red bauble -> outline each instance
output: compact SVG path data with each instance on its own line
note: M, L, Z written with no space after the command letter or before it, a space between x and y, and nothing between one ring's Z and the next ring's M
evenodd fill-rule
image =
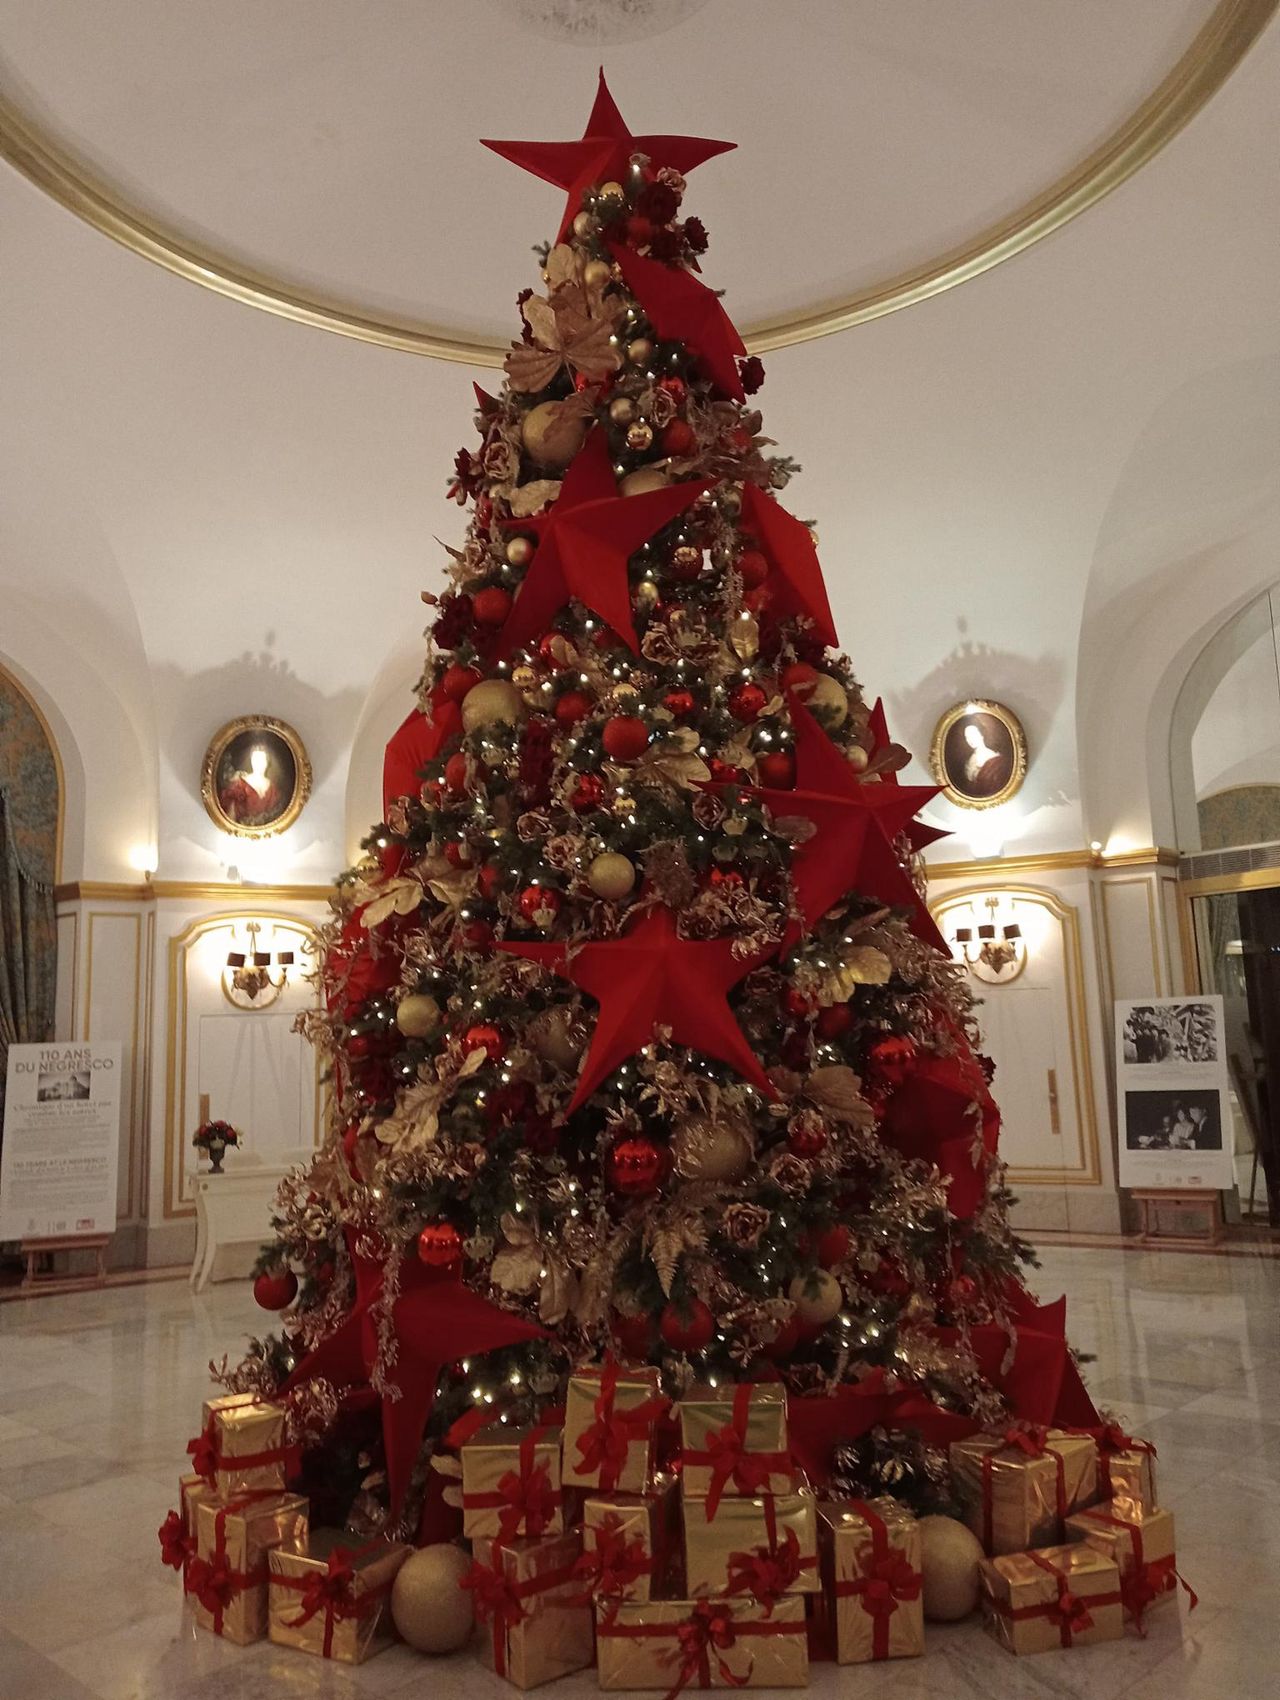
M758 777L763 786L775 789L793 789L796 781L796 765L794 756L788 751L772 751L760 756L758 763Z
M712 889L719 889L737 887L743 885L743 875L736 869L714 866L709 871L707 878L707 885Z
M563 693L556 701L554 711L556 721L562 728L569 728L586 718L591 712L593 706L592 699L583 692L574 689Z
M460 794L466 790L467 772L467 757L461 750L448 757L444 770L445 783L450 790Z
M793 1316L780 1325L773 1339L761 1346L761 1354L773 1362L782 1361L789 1357L799 1342L800 1336L799 1324Z
M741 770L736 766L725 762L717 757L710 757L707 763L709 769L711 782L717 784L738 782L742 777Z
M363 1060L371 1054L373 1047L373 1036L369 1033L357 1033L352 1035L347 1039L345 1047L347 1055L351 1060Z
M539 639L537 648L540 659L547 667L556 672L566 671L576 665L571 643L560 632L548 632Z
M916 1047L914 1041L906 1035L886 1035L872 1042L867 1053L867 1065L877 1084L884 1088L892 1089L902 1085L913 1071L916 1063Z
M444 855L447 862L455 868L465 868L472 866L472 860L470 846L464 841L447 841L444 847Z
M747 549L739 556L736 565L747 589L756 589L763 584L769 573L769 562L759 550Z
M494 586L482 590L476 593L473 599L473 610L476 620L481 624L492 627L502 626L511 612L513 597L505 588Z
M500 1061L505 1052L505 1042L497 1027L490 1024L478 1024L469 1028L464 1035L464 1051L468 1053L475 1050L484 1050L490 1062Z
M751 724L757 719L769 700L768 695L762 687L753 681L746 681L734 688L729 694L728 705L731 714L742 723Z
M602 741L606 753L615 760L625 762L635 761L647 748L649 741L649 729L643 720L634 716L615 716L606 722L603 730Z
M696 434L687 421L678 418L673 420L661 431L660 446L665 454L675 456L686 456L696 448Z
M805 1115L787 1133L787 1145L792 1154L806 1159L818 1156L825 1148L828 1142L828 1135L824 1124L815 1116Z
M963 1273L954 1277L947 1287L947 1299L950 1307L954 1310L963 1309L973 1301L978 1291L977 1283L973 1277Z
M663 1148L645 1136L630 1136L615 1142L606 1156L606 1180L615 1192L628 1197L644 1196L657 1190L665 1170L666 1156Z
M869 1284L876 1293L888 1296L905 1296L911 1291L911 1284L905 1273L896 1261L887 1257L881 1259L876 1271L869 1278Z
M586 773L577 777L569 798L571 807L578 813L588 812L601 806L604 796L605 787L600 775L593 773Z
M782 670L780 677L780 683L784 690L799 690L803 694L816 680L818 676L817 669L805 662L797 662L789 665Z
M291 1270L285 1269L273 1272L264 1272L256 1277L253 1286L254 1301L264 1310L281 1311L294 1301L298 1290L298 1280Z
M487 901L491 901L502 888L504 877L502 869L497 864L485 864L478 870L477 881L477 889L480 896Z
M694 712L696 707L696 700L691 692L681 689L668 692L664 697L664 705L670 713L678 719L686 717Z
M683 1307L670 1302L662 1311L659 1322L659 1330L665 1343L676 1351L686 1352L702 1350L709 1344L715 1334L715 1319L709 1307L699 1299L693 1298Z
M630 1316L613 1311L610 1320L610 1330L621 1356L636 1362L647 1362L657 1341L657 1332L652 1318L646 1313Z
M848 1031L852 1024L853 1016L848 1004L833 1004L822 1009L816 1018L815 1029L819 1037L825 1040L830 1040L840 1037Z
M517 903L520 915L528 923L546 926L552 923L559 912L562 902L561 893L556 889L533 883L520 893Z
M417 1255L423 1264L432 1268L448 1268L460 1261L462 1254L462 1238L457 1229L446 1220L427 1224L420 1232L417 1241Z
M445 670L439 688L447 700L460 704L469 692L483 680L478 669L452 664Z
M803 1019L809 1016L814 1008L813 998L801 991L793 984L789 984L784 988L781 998L782 1006L785 1013L795 1019Z
M842 1224L833 1224L819 1234L816 1244L816 1260L822 1268L828 1269L847 1260L852 1248L852 1236L848 1227Z
M810 1050L807 1030L800 1029L792 1032L785 1038L780 1048L781 1056L787 1067L802 1072L808 1069L810 1062Z

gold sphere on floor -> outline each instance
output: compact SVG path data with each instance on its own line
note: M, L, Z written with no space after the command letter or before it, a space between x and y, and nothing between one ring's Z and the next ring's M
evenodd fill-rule
M470 1559L459 1547L443 1542L412 1552L395 1576L391 1594L391 1613L396 1627L405 1641L422 1653L440 1654L452 1652L464 1646L472 1634L474 1618L472 1594L460 1587L461 1579L470 1568Z
M940 1515L923 1517L919 1523L922 1548L923 1605L925 1617L931 1621L952 1622L968 1616L977 1605L979 1592L979 1565L984 1555L980 1542L965 1524Z

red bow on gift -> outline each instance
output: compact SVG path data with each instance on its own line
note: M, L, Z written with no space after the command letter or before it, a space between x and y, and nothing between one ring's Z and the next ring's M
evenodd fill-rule
M212 1561L197 1557L192 1558L188 1573L188 1590L194 1594L203 1608L219 1619L234 1598L238 1586L236 1576L224 1557L215 1556Z
M679 1674L664 1700L674 1700L695 1676L701 1689L711 1686L710 1651L714 1647L718 1652L733 1646L736 1640L732 1611L728 1605L710 1600L696 1602L692 1617L676 1627L677 1655L681 1661ZM749 1682L753 1661L743 1675L735 1675L721 1657L717 1657L717 1674L725 1686L744 1687Z
M750 1551L730 1554L727 1570L727 1586L723 1591L729 1595L751 1595L770 1614L777 1599L794 1587L803 1567L799 1542L794 1529L786 1528L781 1546L775 1540L771 1547L761 1546Z
M1087 1601L1071 1593L1068 1587L1062 1582L1056 1602L1051 1605L1048 1616L1072 1634L1085 1631L1092 1627L1094 1622Z
M864 1608L869 1615L887 1617L896 1611L900 1601L913 1601L919 1597L923 1578L901 1554L893 1553L870 1564L856 1581L855 1588L862 1599Z
M510 1541L521 1527L528 1536L540 1536L547 1531L559 1502L559 1496L551 1486L548 1464L543 1460L529 1469L509 1470L498 1480L497 1489L504 1502L499 1512L499 1539L503 1542Z
M626 1463L629 1446L666 1412L670 1403L664 1396L657 1395L621 1413L615 1409L619 1365L610 1357L601 1367L601 1387L593 1406L593 1420L578 1438L579 1470L581 1474L599 1474L599 1486L606 1490L614 1488Z
M188 1533L180 1512L170 1510L158 1531L162 1552L162 1562L176 1571L182 1571L195 1550L195 1542Z
M514 1585L499 1568L492 1568L475 1560L459 1582L459 1586L472 1593L477 1620L484 1624L491 1620L504 1627L519 1622L526 1615L525 1608Z
M1047 1442L1048 1431L1046 1427L1033 1425L1025 1427L1008 1427L1001 1438L1003 1447L1021 1450L1027 1457L1041 1457L1048 1451Z
M629 1540L625 1535L621 1518L609 1512L601 1524L591 1526L595 1544L581 1554L574 1566L574 1575L585 1580L588 1586L573 1603L585 1604L596 1598L617 1600L639 1578L650 1573L652 1567L643 1536L637 1534Z
M309 1574L301 1594L301 1610L295 1618L288 1620L289 1627L300 1627L322 1611L338 1617L353 1615L355 1569L349 1552L342 1548L336 1548L329 1553L326 1571Z
M188 1442L186 1449L192 1460L193 1471L212 1486L215 1482L218 1465L218 1455L216 1439L216 1424L211 1418L204 1430Z

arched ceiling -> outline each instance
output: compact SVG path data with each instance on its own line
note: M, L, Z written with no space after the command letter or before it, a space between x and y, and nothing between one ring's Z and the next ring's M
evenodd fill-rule
M586 110L591 56L606 57L616 93L638 131L686 130L740 140L747 153L705 166L693 199L711 230L736 317L764 348L901 304L1007 256L1086 206L1156 152L1222 83L1275 6L1268 0L991 0L947 7L936 0L813 0L783 8L774 0L363 0L359 6L302 0L216 0L190 7L154 0L104 8L100 0L0 0L0 148L82 215L195 278L362 333L469 356L510 337L510 255L546 235L557 212L552 192L475 153L475 134L547 138L577 135ZM790 263L760 267L761 208Z

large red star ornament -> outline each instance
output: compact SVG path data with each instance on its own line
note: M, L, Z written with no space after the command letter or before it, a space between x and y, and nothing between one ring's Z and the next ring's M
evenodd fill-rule
M442 1369L453 1361L546 1336L545 1329L501 1309L453 1279L443 1278L410 1256L400 1266L400 1292L391 1309L391 1326L398 1350L391 1374L400 1395L382 1397L381 1415L393 1519L404 1502ZM383 1270L379 1263L358 1253L349 1234L348 1239L356 1285L356 1301L350 1313L337 1328L297 1365L280 1391L285 1394L317 1376L345 1389L368 1384L378 1355L378 1325L372 1309L382 1290Z
M919 820L912 820L906 823L904 830L913 851L919 852L931 844L951 836L947 830L931 826ZM889 733L882 699L878 697L869 715L869 728L873 740L872 757L892 742ZM892 771L882 772L880 782L895 786L899 784L897 773Z
M436 757L449 739L462 731L461 714L457 704L447 700L433 705L430 717L416 707L404 720L385 748L383 772L383 804L385 812L396 800L405 797L416 798L420 791L422 770Z
M805 615L824 644L835 648L838 639L815 546L809 529L753 483L744 484L741 514L742 525L754 538L773 570L768 584L774 608L783 615Z
M936 793L935 788L895 786L862 782L810 713L792 693L790 703L796 763L796 787L792 790L757 789L754 793L775 816L798 815L813 820L818 829L813 837L793 851L792 878L804 924L794 923L782 945L783 953L842 897L853 891L908 912L908 924L921 940L948 954L948 948L892 846L920 806Z
M748 354L745 343L716 294L688 271L640 255L612 241L606 245L622 271L623 277L661 340L683 343L718 390L735 401L746 401L737 361Z
M689 481L628 497L619 497L604 431L596 426L567 470L557 500L546 513L531 519L505 520L505 526L537 538L537 547L490 659L502 659L543 637L555 617L573 597L595 612L638 653L627 570L630 556L660 529L687 509L710 487L708 481Z
M632 134L611 96L601 68L597 93L583 137L577 142L531 142L483 140L483 145L543 180L567 191L568 201L556 241L563 240L581 206L585 190L608 181L624 182L632 155L639 153L648 157L652 170L669 167L685 175L707 160L737 147L735 143L685 136Z
M671 1029L671 1041L723 1061L770 1098L776 1095L727 1002L728 991L773 950L740 960L732 954L733 939L689 940L678 937L670 910L657 906L620 938L586 944L571 956L566 943L502 943L497 947L511 954L542 963L595 998L600 1006L594 1033L567 1115L579 1108L611 1073L653 1040L655 1025Z

